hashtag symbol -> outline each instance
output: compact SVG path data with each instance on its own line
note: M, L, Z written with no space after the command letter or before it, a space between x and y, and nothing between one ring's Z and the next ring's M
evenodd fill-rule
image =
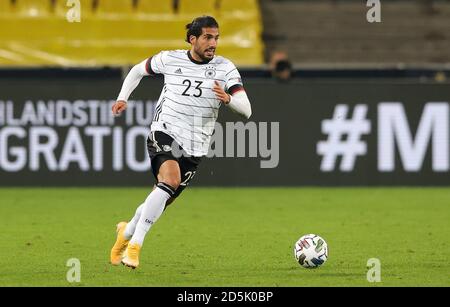
M322 156L321 167L321 171L334 171L337 157L342 156L340 170L346 172L352 171L358 155L364 155L367 151L367 144L360 138L365 134L370 133L371 127L370 121L366 119L367 111L367 105L360 104L355 106L353 117L347 120L348 109L348 105L336 105L332 119L327 119L322 121L322 133L328 135L328 140L317 142L317 153Z

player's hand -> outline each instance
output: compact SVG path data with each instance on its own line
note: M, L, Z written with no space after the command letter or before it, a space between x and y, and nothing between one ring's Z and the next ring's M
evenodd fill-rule
M215 84L212 90L215 94L217 99L219 99L222 103L227 104L230 102L231 98L229 94L225 92L223 88L221 87L217 81L215 81Z
M118 116L119 115L127 108L127 104L126 102L122 100L118 100L112 107L112 112L114 116Z

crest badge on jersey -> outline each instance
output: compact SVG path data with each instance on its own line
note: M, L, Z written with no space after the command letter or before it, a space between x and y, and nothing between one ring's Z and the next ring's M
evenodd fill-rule
M205 72L206 79L207 78L213 79L216 75L216 68L213 66L207 66Z

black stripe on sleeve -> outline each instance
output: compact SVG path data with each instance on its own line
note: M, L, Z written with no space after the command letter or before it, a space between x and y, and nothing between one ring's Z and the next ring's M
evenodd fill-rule
M234 94L239 91L244 90L244 87L240 84L236 84L232 86L228 89L228 93L231 95L235 95Z
M156 73L152 70L151 65L151 61L153 57L150 57L147 61L145 66L146 70L149 75L156 75Z

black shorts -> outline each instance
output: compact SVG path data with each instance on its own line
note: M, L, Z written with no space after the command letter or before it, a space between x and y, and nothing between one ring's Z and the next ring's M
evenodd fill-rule
M181 174L181 182L173 197L178 197L181 193L188 185L195 174L202 157L198 157L187 155L181 147L176 143L172 137L160 131L156 131L151 133L147 140L147 145L148 153L151 161L152 171L158 183L158 175L160 166L167 160L173 160L178 162ZM174 153L172 148L176 148ZM184 153L181 156L180 153Z

